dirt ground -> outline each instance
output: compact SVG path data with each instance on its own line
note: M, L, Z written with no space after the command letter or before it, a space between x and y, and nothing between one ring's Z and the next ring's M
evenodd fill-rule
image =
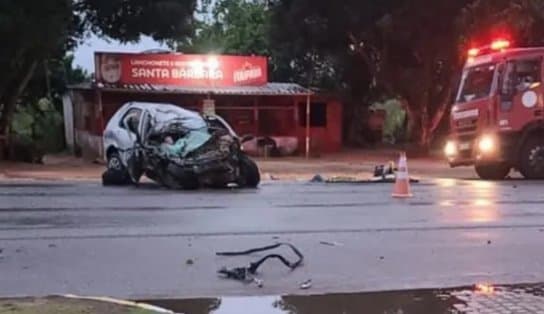
M0 314L33 314L37 313L44 314L153 314L158 312L140 308L106 302L91 300L84 300L59 297L48 297L46 298L30 298L8 299L0 299Z
M314 158L306 159L302 157L276 158L263 159L257 158L263 181L272 180L308 180L317 174L326 177L354 177L358 179L363 179L371 176L374 166L378 164L385 164L398 158L398 152L390 150L371 151L367 150L351 150ZM0 179L32 179L97 181L101 179L101 175L105 168L104 163L87 161L68 155L45 156L44 165L0 161ZM436 178L476 178L473 168L459 168L451 169L444 160L439 157L418 157L408 159L410 173L414 176Z

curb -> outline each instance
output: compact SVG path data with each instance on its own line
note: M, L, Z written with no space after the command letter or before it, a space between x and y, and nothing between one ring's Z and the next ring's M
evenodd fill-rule
M112 298L110 297L88 297L80 296L69 294L65 295L61 295L61 297L78 300L84 300L95 301L113 304L132 307L151 311L158 313L165 314L176 314L175 312L162 308L148 304Z

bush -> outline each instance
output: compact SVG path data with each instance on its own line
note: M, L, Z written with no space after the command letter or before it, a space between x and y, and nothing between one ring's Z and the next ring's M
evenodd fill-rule
M41 159L44 154L58 152L64 149L63 119L61 113L58 112L50 101L46 99L40 99L37 103L28 105L21 105L17 106L11 125L12 158L17 160L34 162Z
M405 125L406 120L407 116L405 110L402 108L400 103L395 99L391 99L381 103L374 103L371 107L371 109L376 110L384 110L386 113L383 129L383 142L394 144L401 142L404 142L407 138L407 133Z

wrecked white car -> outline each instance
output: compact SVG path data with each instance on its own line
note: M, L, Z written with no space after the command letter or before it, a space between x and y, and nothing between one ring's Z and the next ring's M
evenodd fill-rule
M244 139L239 138L229 125L218 115L203 115L171 104L131 102L124 105L108 122L103 138L108 167L103 176L103 185L114 185L132 183L137 185L143 175L166 187L174 189L195 189L201 187L225 187L233 183L241 187L256 187L261 180L257 165L240 149Z

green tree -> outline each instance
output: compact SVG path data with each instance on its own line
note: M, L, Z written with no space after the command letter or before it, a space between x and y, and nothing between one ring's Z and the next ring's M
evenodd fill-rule
M0 47L0 64L5 74L0 77L0 102L1 106L0 129L0 134L5 134L16 105L39 65L43 61L54 55L61 55L75 44L74 35L78 33L77 20L73 14L73 2L69 0L36 1L24 0L5 0L0 3Z
M318 86L327 81L336 82L336 86L346 97L346 121L349 127L347 134L354 143L361 135L361 128L357 126L363 121L367 106L375 100L386 98L400 99L408 115L410 133L413 140L426 149L430 144L436 131L446 115L459 74L464 61L466 48L475 42L486 43L495 35L508 33L520 44L543 45L544 0L499 0L495 1L479 0L453 0L445 1L423 0L408 0L365 1L347 0L340 3L323 0L276 0L273 6L272 36L274 45L287 52L281 65L286 71L299 72L298 76L311 75L309 82Z
M60 58L51 58L40 63L35 72L27 87L20 97L20 103L26 104L35 103L44 98L48 98L54 104L55 108L60 111L62 107L62 96L66 91L68 85L92 80L90 74L80 67L74 67L73 64L74 55L68 54Z
M198 12L199 19L192 35L176 42L172 43L176 50L187 53L245 54L270 55L270 46L268 38L270 23L270 14L266 1L258 0L251 1L243 0L216 0L218 1L203 2Z
M23 0L3 0L0 5L0 65L6 74L0 77L0 134L6 134L7 128L18 103L36 72L47 60L61 60L65 53L71 49L90 31L102 36L117 39L123 42L136 41L143 35L148 35L158 40L164 40L175 37L180 38L191 33L196 0L74 0L51 0L45 1Z

